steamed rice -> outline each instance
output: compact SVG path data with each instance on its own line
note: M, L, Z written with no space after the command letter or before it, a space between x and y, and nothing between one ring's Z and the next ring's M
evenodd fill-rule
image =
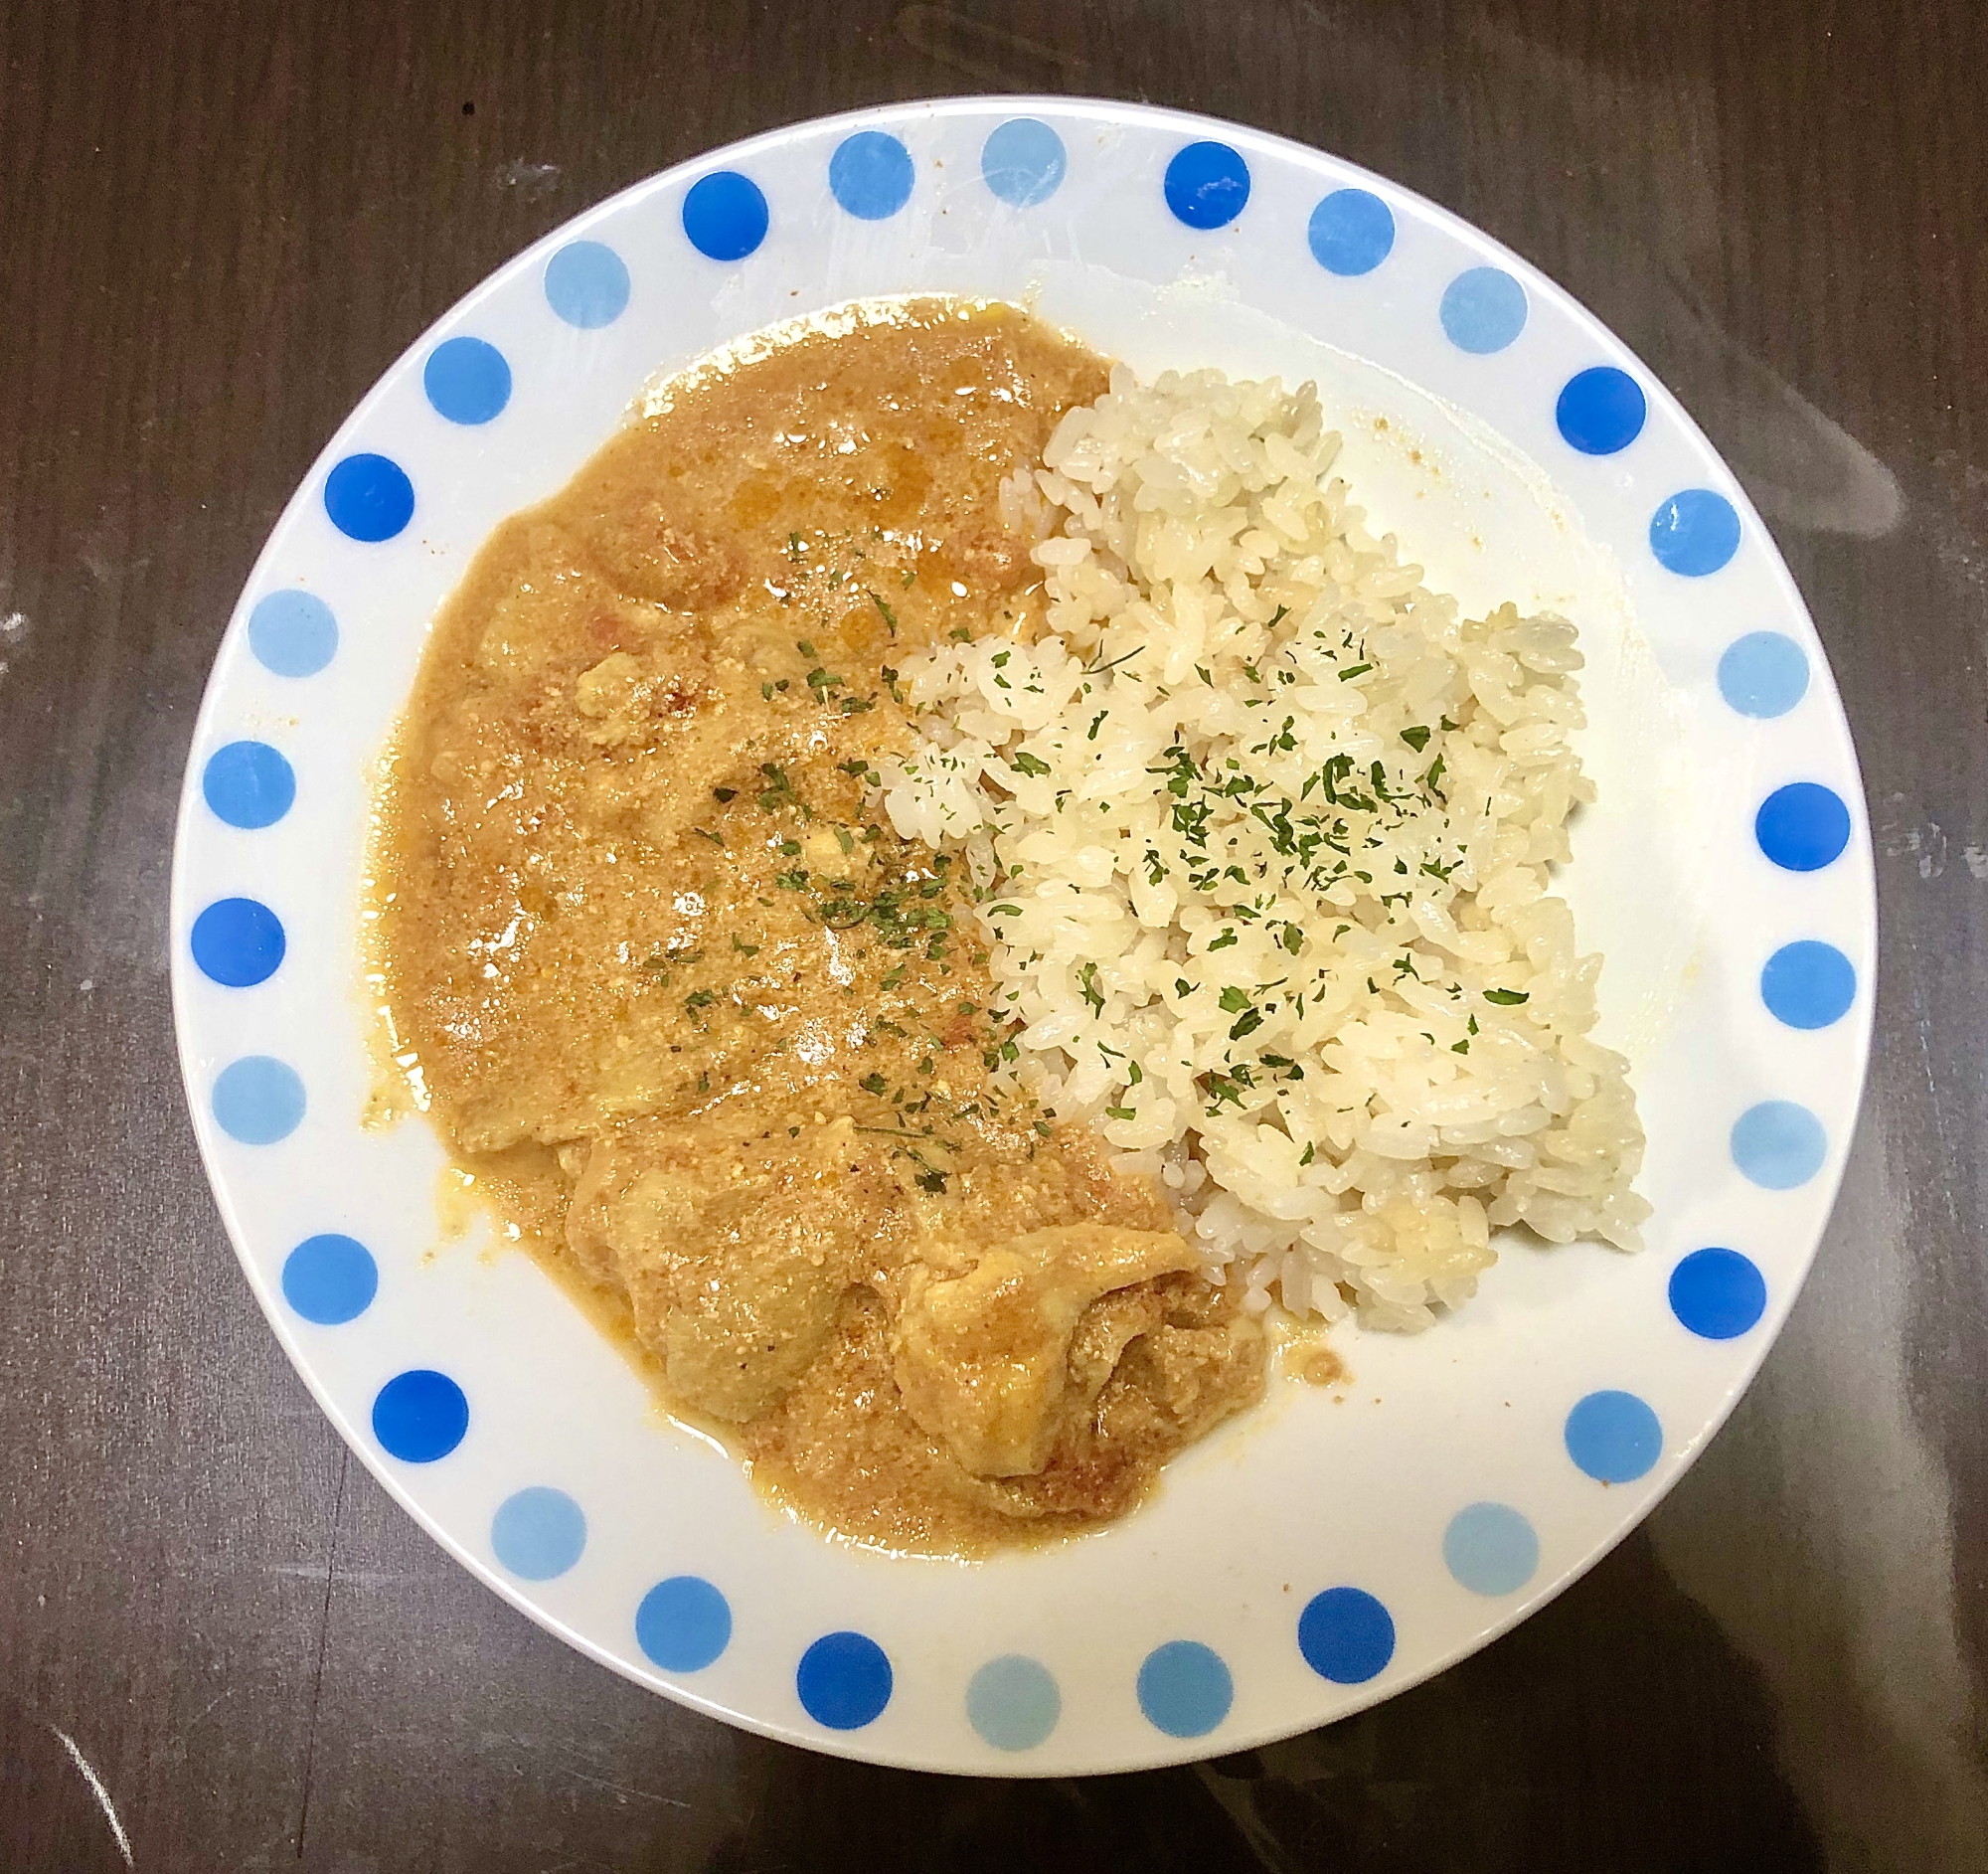
M1034 638L944 645L900 673L919 717L920 745L884 786L897 830L963 853L981 894L978 915L1015 1029L1012 1070L1056 1114L1092 1123L1131 1169L1159 1174L1216 1280L1242 1280L1251 1304L1413 1330L1472 1295L1497 1227L1522 1224L1555 1243L1590 1236L1630 1250L1649 1206L1631 1190L1644 1145L1623 1059L1590 1041L1599 958L1578 956L1569 907L1549 892L1549 866L1567 861L1569 814L1593 794L1570 743L1581 723L1574 627L1553 615L1466 620L1351 507L1313 389L1169 373L1148 388L1120 367L1106 396L1066 416L1036 468L1003 489L1011 520L1038 531L1048 621Z

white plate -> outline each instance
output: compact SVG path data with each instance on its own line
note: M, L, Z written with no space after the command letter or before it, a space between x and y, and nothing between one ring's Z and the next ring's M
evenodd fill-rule
M638 185L545 240L470 294L389 371L326 448L269 538L224 639L196 733L178 830L171 927L178 1039L196 1126L221 1209L257 1298L322 1407L385 1486L472 1571L536 1619L618 1671L717 1716L825 1751L952 1772L1063 1774L1171 1763L1297 1732L1384 1699L1488 1641L1593 1564L1671 1485L1735 1404L1782 1321L1817 1244L1844 1163L1866 1061L1876 933L1868 834L1852 748L1822 652L1787 572L1734 478L1651 373L1536 270L1427 202L1326 156L1255 132L1135 105L1043 99L959 99L807 124L739 145ZM1017 298L1143 370L1200 363L1320 380L1359 498L1468 607L1509 597L1571 614L1588 653L1586 762L1600 788L1565 880L1584 947L1605 951L1602 1037L1629 1053L1651 1145L1640 1187L1656 1206L1643 1255L1510 1245L1473 1305L1418 1339L1341 1333L1356 1383L1345 1400L1295 1386L1176 1461L1152 1505L1100 1536L977 1565L888 1558L828 1541L766 1508L727 1456L664 1422L635 1376L525 1256L448 1234L435 1203L443 1152L424 1125L362 1129L371 1074L358 942L369 788L436 607L500 518L555 491L604 440L648 378L769 322L861 296L913 290Z

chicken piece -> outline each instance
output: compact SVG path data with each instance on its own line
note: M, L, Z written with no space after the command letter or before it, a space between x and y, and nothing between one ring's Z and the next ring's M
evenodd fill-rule
M1045 1467L1065 1423L1065 1406L1072 1387L1072 1346L1085 1309L1114 1290L1197 1266L1195 1253L1177 1233L1078 1223L1038 1230L992 1247L963 1275L945 1278L918 1268L909 1274L893 1336L895 1375L908 1409L923 1430L944 1440L963 1466L980 1476L1031 1476ZM1110 1370L1096 1371L1103 1348L1086 1348L1084 1388L1092 1399Z
M1157 1322L1123 1344L1101 1390L1079 1417L1067 1405L1067 1427L1042 1473L989 1486L1010 1493L1009 1513L1106 1518L1122 1513L1137 1501L1162 1463L1224 1420L1253 1403L1263 1390L1268 1351L1259 1319L1241 1307L1232 1290L1212 1288L1197 1277L1174 1276L1105 1297L1086 1313L1072 1351L1073 1374L1084 1384L1083 1354L1086 1342L1109 1322L1113 1336L1128 1323L1130 1303Z
M582 723L582 738L596 748L615 748L654 741L658 718L687 716L703 698L710 663L700 644L689 642L668 644L663 655L647 663L624 650L617 650L580 674L575 681L574 711Z
M693 1126L642 1128L595 1144L568 1215L568 1242L580 1266L600 1276L611 1272L628 1292L638 1339L662 1357L669 1391L684 1407L725 1423L746 1424L771 1408L815 1360L833 1329L855 1259L872 1232L871 1207L845 1122L818 1130L809 1145L783 1153L765 1152Z
M549 677L557 690L577 659L592 662L613 651L642 651L666 622L654 606L629 596L607 576L580 536L560 522L541 517L522 521L486 566L480 563L472 577L484 601L477 636L465 646L465 674L476 680L467 695L509 704L515 724Z
M745 561L735 544L721 536L667 518L660 503L638 513L594 516L587 528L588 545L621 589L644 600L681 612L704 612L732 601L745 582Z
M674 1283L673 1304L661 1320L637 1300L637 1326L653 1344L658 1326L668 1384L683 1402L724 1422L746 1423L770 1408L815 1360L834 1326L847 1280L835 1261L810 1254L809 1230L797 1227L786 1195L770 1189L745 1192L686 1217L679 1183L663 1193L667 1179L651 1172L638 1181L631 1198L654 1217L665 1236L681 1240L686 1227L700 1227L719 1256L702 1260L695 1279Z

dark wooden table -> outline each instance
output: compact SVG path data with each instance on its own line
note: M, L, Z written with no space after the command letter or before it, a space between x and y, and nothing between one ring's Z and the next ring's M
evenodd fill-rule
M1988 1869L1988 1272L1978 1168L1988 1129L1988 11L1979 0L1221 0L746 4L0 0L0 1866L12 1869L881 1869L1852 1870ZM1273 1749L1175 1773L1049 1786L977 1784L853 1768L739 1735L639 1691L565 1649L463 1575L355 1465L286 1365L236 1270L198 1166L171 1052L164 903L175 797L203 677L250 559L309 460L357 397L428 321L518 248L616 188L716 143L816 113L920 93L1019 87L1143 97L1247 120L1367 163L1483 225L1569 285L1677 389L1768 515L1828 644L1863 756L1878 843L1884 941L1876 1067L1838 1218L1785 1335L1729 1428L1648 1525L1550 1609L1484 1654L1367 1716Z

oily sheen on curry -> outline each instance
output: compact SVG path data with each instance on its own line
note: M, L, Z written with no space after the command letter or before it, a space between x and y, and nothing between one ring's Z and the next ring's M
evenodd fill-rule
M876 806L881 773L916 745L899 666L933 646L1039 632L1044 602L1030 537L1003 518L1002 481L1038 458L1062 416L1104 390L1104 361L1011 308L916 300L862 308L763 340L664 387L557 497L499 528L434 625L386 786L376 862L378 959L394 1041L450 1151L537 1256L624 1337L675 1412L718 1433L777 1497L827 1529L888 1548L965 1553L1108 1520L1138 1502L1166 1457L1261 1394L1266 1349L1259 1320L1208 1279L1155 1182L1115 1172L1103 1141L1046 1108L1000 1071L1015 1053L961 864L896 831Z

